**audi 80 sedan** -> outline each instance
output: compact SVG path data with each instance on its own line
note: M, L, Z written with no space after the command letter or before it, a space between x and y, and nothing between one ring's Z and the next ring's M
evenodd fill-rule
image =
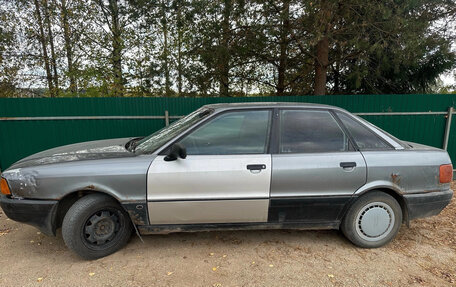
M17 162L2 173L0 206L9 218L36 226L45 234L54 235L61 226L63 240L70 249L85 259L99 258L115 252L125 245L134 231L139 235L191 231L251 229L340 229L349 240L359 247L370 248L383 246L394 238L403 223L408 225L411 219L436 215L451 201L453 191L449 188L453 172L451 161L446 151L436 148L399 140L379 128L341 108L323 105L292 103L244 103L207 105L166 127L144 138L129 138L94 141L58 147L32 155Z

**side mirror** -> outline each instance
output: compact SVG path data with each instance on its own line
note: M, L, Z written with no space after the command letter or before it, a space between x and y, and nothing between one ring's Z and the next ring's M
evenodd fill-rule
M165 156L164 160L167 161L173 161L178 159L179 158L185 159L187 155L187 153L185 147L180 144L176 143L170 147L168 154Z

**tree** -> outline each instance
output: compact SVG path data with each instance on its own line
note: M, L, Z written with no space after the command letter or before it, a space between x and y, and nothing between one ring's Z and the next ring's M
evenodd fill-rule
M95 0L99 7L104 20L102 23L108 26L107 36L111 43L110 47L111 49L111 53L109 58L112 68L112 74L113 78L112 91L113 96L123 96L124 92L124 83L122 71L122 54L124 47L123 36L123 32L126 21L122 21L123 5L117 0L108 0L107 2L103 0Z
M39 0L34 0L35 7L35 11L36 19L39 30L38 38L41 44L41 51L45 68L48 85L51 97L56 96L55 88L53 78L54 78L51 72L49 56L47 50L47 38L44 31L44 24L42 18L42 9L41 4Z
M47 40L49 44L51 55L50 61L52 68L53 73L52 77L54 85L54 89L55 89L54 95L57 95L59 91L58 77L57 66L57 62L55 50L54 45L54 38L52 30L51 17L50 8L47 0L42 0L44 15L45 19L44 20L46 26L47 32Z
M324 0L316 2L308 2L303 5L304 12L300 16L293 31L293 38L298 42L301 53L314 61L313 81L314 85L314 94L325 94L327 90L333 93L354 93L411 92L420 90L417 83L411 79L417 79L418 74L412 73L416 68L403 66L417 64L421 67L426 64L421 60L428 57L432 54L431 50L437 48L440 61L431 61L438 74L451 68L451 60L454 56L454 52L445 47L454 39L454 35L432 32L432 26L448 17L448 13L455 4L445 0L439 1L389 1L380 2L351 0L343 1ZM421 82L435 81L436 75L428 71L421 74ZM390 84L397 81L408 84L395 88ZM410 73L410 77L399 76L398 71ZM389 85L381 85L376 88L377 83L381 82ZM389 69L394 62L394 70ZM427 46L432 49L425 52ZM305 74L307 74L307 69L304 65ZM428 39L432 39L432 45ZM407 87L409 83L413 84Z
M454 44L456 33L451 28L456 22L456 2L448 0L406 0L402 1L344 0L301 1L295 0L172 0L168 1L128 0L93 0L89 1L69 0L0 0L0 40L0 82L9 95L70 96L234 96L260 94L291 95L307 94L404 93L425 93L435 91L438 75L456 68Z
M177 40L176 44L177 48L177 80L178 96L182 95L183 87L183 50L182 52L183 46L184 27L184 23L185 23L182 10L185 8L183 0L176 0L173 4L176 15L176 28Z
M70 23L70 13L68 9L68 5L67 0L60 0L60 21L63 32L64 44L66 54L67 66L67 73L69 80L69 90L73 93L77 93L78 89L76 77L75 65L74 60L74 45L75 47L74 39L72 39L72 33L75 29L75 27L72 27Z

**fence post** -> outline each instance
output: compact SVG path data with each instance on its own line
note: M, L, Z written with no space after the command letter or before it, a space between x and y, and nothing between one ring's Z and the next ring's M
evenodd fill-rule
M448 146L449 138L451 127L452 117L453 111L453 107L450 107L448 108L447 117L445 130L443 144L443 149L446 150L447 150Z
M169 126L169 115L168 110L165 110L165 126Z

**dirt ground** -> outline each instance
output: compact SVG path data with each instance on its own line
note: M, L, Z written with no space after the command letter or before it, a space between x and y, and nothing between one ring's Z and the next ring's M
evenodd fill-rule
M56 238L45 236L32 227L9 220L0 211L0 286L407 286L456 286L456 201L454 198L451 203L439 216L413 221L410 229L403 225L397 238L385 247L371 250L356 248L337 231L250 231L187 233L145 236L143 243L136 237L122 250L108 257L93 261L83 261L66 248L59 233Z

